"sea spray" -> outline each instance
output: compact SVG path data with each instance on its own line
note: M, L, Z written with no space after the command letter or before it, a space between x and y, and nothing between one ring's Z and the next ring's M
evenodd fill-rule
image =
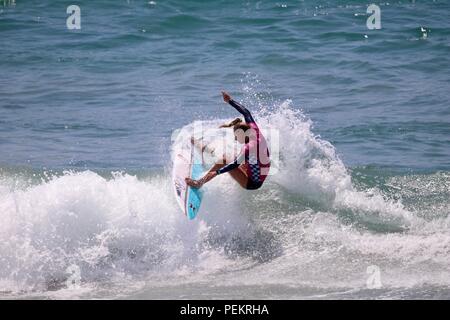
M3 291L13 294L40 294L61 297L67 294L68 267L75 265L80 269L81 295L97 294L96 287L115 286L114 295L124 291L122 283L131 288L136 284L159 287L208 282L219 285L240 286L283 284L296 287L309 286L330 290L330 283L337 288L359 288L365 285L365 267L378 265L383 273L383 286L413 286L421 283L410 279L425 279L430 283L445 283L436 274L446 275L450 241L445 214L428 222L393 198L389 198L375 186L368 188L355 187L348 169L338 157L334 146L312 133L313 122L286 102L267 112L254 114L263 132L269 128L277 128L280 132L280 157L273 162L280 170L268 178L262 189L254 192L242 190L229 176L223 175L205 185L205 197L201 212L194 221L187 221L175 201L169 175L165 173L138 176L122 172L112 172L107 178L93 171L69 171L46 174L42 180L3 172L0 181L0 210L2 217L0 228L0 277ZM202 123L209 128L216 128L224 118ZM433 264L433 273L426 271L431 260ZM391 185L398 185L394 178ZM440 180L448 181L445 175Z

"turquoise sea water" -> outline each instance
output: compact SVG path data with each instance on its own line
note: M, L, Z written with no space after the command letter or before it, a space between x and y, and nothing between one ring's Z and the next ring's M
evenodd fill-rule
M103 298L450 298L450 105L450 0L373 2L381 8L381 30L367 30L366 1L77 1L81 11L81 30L66 29L68 1L15 1L15 5L0 1L0 215L0 289L2 297ZM238 115L221 101L221 89L225 89L250 108L261 125L281 130L279 172L270 177L262 190L244 193L227 177L218 178L206 187L202 211L193 223L184 218L175 201L170 181L172 133L197 121L211 128ZM68 266L79 267L80 288L67 287ZM381 288L374 289L367 285L372 265L380 270Z

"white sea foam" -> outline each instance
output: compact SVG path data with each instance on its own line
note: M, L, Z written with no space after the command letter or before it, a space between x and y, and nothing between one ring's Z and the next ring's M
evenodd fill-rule
M280 157L272 163L280 170L270 177L262 189L256 192L244 191L225 174L207 184L201 211L196 221L188 221L182 214L174 197L169 175L162 174L143 179L124 173L114 173L108 179L92 171L60 173L38 183L29 183L23 178L3 174L0 179L0 283L2 292L45 292L56 290L51 297L67 296L68 266L75 265L80 268L81 295L96 288L94 283L131 281L159 285L187 280L191 282L208 280L226 285L239 284L243 285L272 284L307 285L319 287L364 287L365 267L374 263L382 267L387 286L414 285L421 281L442 283L450 257L450 237L447 217L426 221L404 207L401 202L387 198L377 189L357 190L352 183L350 174L330 143L313 134L311 122L287 101L273 111L255 114L263 133L269 128L277 128L280 133ZM224 120L202 123L208 127L215 127ZM174 140L174 149L186 141ZM421 271L422 275L416 278L407 276ZM389 232L392 226L398 227L397 232ZM342 218L350 214L350 222ZM304 208L298 209L298 200ZM191 123L184 130L193 128Z

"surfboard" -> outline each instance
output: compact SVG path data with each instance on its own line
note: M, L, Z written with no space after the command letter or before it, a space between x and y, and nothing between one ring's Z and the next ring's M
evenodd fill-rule
M189 187L186 183L184 178L189 177L195 180L201 178L205 172L202 163L202 156L200 151L192 146L189 148L183 148L177 152L174 153L172 179L176 198L178 203L186 216L191 220L195 218L199 211L203 195L203 190L201 189Z

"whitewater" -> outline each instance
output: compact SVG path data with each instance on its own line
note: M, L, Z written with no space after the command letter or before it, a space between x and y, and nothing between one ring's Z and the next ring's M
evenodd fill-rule
M225 174L205 186L204 202L197 218L191 221L184 217L176 202L170 177L171 163L163 169L136 174L124 171L86 170L35 170L16 168L2 168L0 172L0 285L2 298L154 298L205 298L210 299L233 298L307 299L318 298L399 298L432 297L450 298L450 236L449 227L450 189L448 172L420 173L394 173L378 168L365 167L347 168L332 144L314 133L313 121L288 100L254 114L261 129L276 128L280 133L279 159L272 163L277 172L270 176L263 188L257 191L244 191ZM204 127L215 128L225 120L219 118L201 122ZM195 123L189 123L180 130L190 130ZM171 148L177 147L179 140L175 139Z

